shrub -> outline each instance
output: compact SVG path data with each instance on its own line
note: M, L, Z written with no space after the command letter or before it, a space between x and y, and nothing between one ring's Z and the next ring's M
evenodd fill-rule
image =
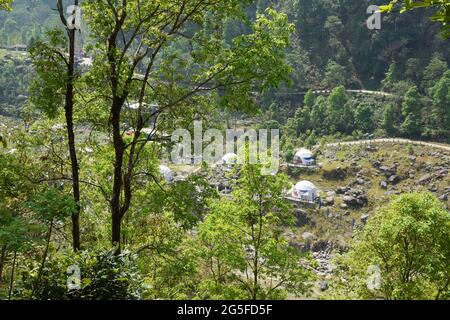
M59 253L45 263L39 283L35 283L38 276L38 265L28 266L22 274L21 281L17 287L15 297L22 299L57 300L132 300L141 298L141 276L134 262L136 257L128 252L117 254L113 251L89 250L77 253L67 252ZM80 270L80 282L72 282L71 279L76 279L76 275L72 272L76 269ZM79 289L69 290L68 283L81 285Z

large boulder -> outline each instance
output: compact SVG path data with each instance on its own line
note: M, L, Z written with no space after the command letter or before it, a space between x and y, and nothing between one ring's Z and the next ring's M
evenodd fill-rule
M322 292L328 290L329 287L327 282L326 281L322 281L321 283L320 281L320 289Z
M389 166L391 167L385 166L381 166L380 168L379 166L379 171L382 173L387 177L389 177L396 174L397 170L396 166Z
M348 190L348 188L346 187L338 187L336 191L336 194L341 195L345 194Z
M419 180L418 183L421 185L425 185L431 182L433 178L433 175L431 174L427 174L423 175Z
M329 242L325 240L321 240L317 241L312 245L311 250L314 252L318 252L326 250L329 246Z
M326 197L325 201L325 205L328 206L333 206L335 201L334 202L334 197L330 196L328 197Z
M390 176L388 180L390 182L388 183L394 184L394 185L399 183L401 181L401 177L397 175L393 175L391 176Z
M367 214L363 215L362 215L360 219L363 224L366 224L370 216Z
M342 180L346 178L348 171L348 169L346 168L336 167L338 168L328 170L324 170L323 173L324 178L328 179L329 180Z
M303 240L307 241L308 242L314 241L316 239L315 235L309 232L304 232L302 235Z
M347 195L342 198L342 199L344 203L350 206L353 206L358 205L358 202L356 197L348 195Z
M311 219L308 216L306 212L300 210L296 210L295 212L296 220L296 227L302 227L311 223Z

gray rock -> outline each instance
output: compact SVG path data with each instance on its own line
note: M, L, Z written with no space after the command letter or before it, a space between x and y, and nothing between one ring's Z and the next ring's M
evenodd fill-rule
M378 169L381 165L381 162L379 161L376 161L372 162L372 165L373 167Z
M381 166L380 168L379 166L379 170L387 177L391 176L396 174L397 168L394 166L389 167L385 166Z
M386 181L381 181L380 183L380 187L383 189L387 189L388 185Z
M320 289L322 292L328 290L329 287L327 282L326 281L322 281L321 283L320 281Z
M329 191L325 194L327 194L327 197L334 197L336 194L337 193L333 191Z
M363 224L366 224L370 216L367 214L363 215L362 215L360 219Z
M324 240L319 240L313 244L311 249L313 252L317 252L324 251L329 245L328 241Z
M334 205L334 197L330 196L326 198L325 201L327 206L330 206Z
M423 176L419 179L418 183L421 185L424 185L428 183L432 180L433 176L432 174L427 174Z
M309 232L305 232L302 234L302 238L307 241L314 241L312 240L316 239L315 235Z
M397 175L393 175L389 177L388 181L392 184L397 184L401 181L401 177Z
M353 196L351 196L347 195L343 197L343 200L345 204L350 205L354 205L358 204L357 200L358 199Z
M367 195L360 195L357 197L359 198L357 199L362 201L364 205L367 205L368 203L368 199Z
M349 188L344 187L340 187L336 190L336 194L340 194L341 195L346 193L348 189Z

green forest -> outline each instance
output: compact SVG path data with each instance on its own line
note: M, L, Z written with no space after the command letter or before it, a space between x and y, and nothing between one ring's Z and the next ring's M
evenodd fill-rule
M5 300L450 300L450 1L328 0L89 0L0 0L0 304ZM380 25L370 27L370 18Z

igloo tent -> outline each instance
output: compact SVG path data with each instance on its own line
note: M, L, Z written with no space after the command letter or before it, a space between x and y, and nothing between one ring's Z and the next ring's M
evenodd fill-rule
M307 149L299 149L294 156L294 163L299 164L310 166L311 165L315 165L315 159L311 151Z
M167 182L172 182L174 179L174 175L171 169L166 166L162 165L159 166L159 171L161 175Z
M225 154L222 158L222 163L229 166L233 165L237 163L238 157L235 153L227 153L229 154Z
M301 201L310 202L314 202L318 195L317 190L314 184L308 181L299 181L294 187L292 193L293 198Z

